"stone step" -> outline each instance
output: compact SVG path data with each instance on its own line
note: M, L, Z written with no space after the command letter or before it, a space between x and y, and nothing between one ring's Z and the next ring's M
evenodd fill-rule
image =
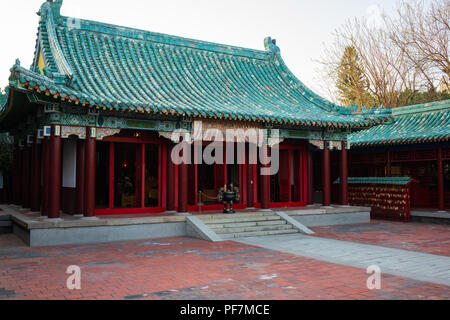
M249 232L264 231L279 230L286 230L293 229L293 225L284 224L281 224L277 225L260 226L246 227L233 227L223 228L213 229L211 228L215 233L219 235L224 234L240 233Z
M242 238L247 237L267 236L271 235L284 234L291 234L300 232L296 229L291 228L293 229L283 230L275 230L263 231L245 232L239 233L221 234L220 236L224 239Z
M0 221L9 221L11 220L11 216L9 214L5 214L0 211Z
M232 223L245 222L253 222L270 221L281 220L281 217L277 215L273 215L263 216L243 216L237 215L232 217L228 217L212 219L204 219L200 218L201 221L207 225L218 224Z
M0 227L11 227L12 225L12 221L2 220L0 220Z
M248 212L250 213L246 213L226 214L219 214L203 215L199 215L198 218L202 220L215 219L220 219L232 217L246 217L263 216L267 216L274 215L274 213L272 212Z
M208 223L208 227L212 229L228 228L237 227L237 228L244 227L264 226L269 225L284 225L288 223L284 220L270 220L266 221L257 221L245 222L225 223Z

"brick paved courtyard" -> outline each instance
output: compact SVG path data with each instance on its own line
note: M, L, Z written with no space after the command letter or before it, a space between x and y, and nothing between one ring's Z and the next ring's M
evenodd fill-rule
M32 248L28 248L14 234L0 235L0 299L450 299L450 287L402 277L382 274L382 290L367 290L366 285L368 274L362 269L329 263L234 242L212 243L189 238L178 238L121 242L106 244ZM370 224L339 227L315 228L321 235L351 237L352 241L361 241L373 243L370 234L376 234L374 242L384 245L393 244L383 237L395 232L396 225L400 228L396 238L405 241L417 239L416 230L428 230L429 237L424 249L434 244L431 235L438 230L444 232L447 227L409 224L397 224L389 222L376 222ZM70 290L66 288L66 268L70 265L81 266L81 290ZM435 251L448 254L448 239L439 233L434 241ZM418 238L425 239L426 233Z
M416 251L438 255L450 256L450 225L445 225L414 223L413 222L407 223L376 220L369 223L318 227L311 228L316 232L315 236L340 240L344 240L406 250Z

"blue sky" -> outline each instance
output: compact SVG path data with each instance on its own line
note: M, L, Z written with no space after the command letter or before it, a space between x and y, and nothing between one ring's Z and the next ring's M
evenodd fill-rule
M109 0L63 0L62 15L93 20L158 32L215 42L263 50L263 41L266 35L276 39L283 58L290 69L302 81L315 91L324 95L321 84L321 79L317 77L318 59L323 55L325 44L333 40L332 33L349 18L365 16L376 21L382 9L388 14L393 12L398 0L225 0L129 0L125 1ZM37 28L39 18L36 14L44 0L24 0L4 2L0 15L0 24L2 32L2 44L0 52L0 88L8 84L9 71L16 58L20 59L23 66L29 67L33 58Z

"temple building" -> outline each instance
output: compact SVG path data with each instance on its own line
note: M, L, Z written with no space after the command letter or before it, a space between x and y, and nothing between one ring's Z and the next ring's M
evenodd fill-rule
M357 132L349 135L349 141L352 147L349 157L349 176L362 177L410 177L419 182L412 185L411 204L412 208L421 208L445 210L450 208L450 100L445 100L425 104L403 107L392 109L392 121L388 123Z
M33 65L27 70L17 60L11 70L6 102L0 109L0 132L8 132L14 139L12 203L52 219L59 219L62 213L90 218L102 215L180 213L214 210L224 207L216 198L219 188L231 184L239 188L240 197L236 209L254 208L301 207L319 200L325 207L334 202L347 205L348 149L356 149L350 153L352 175L376 176L409 174L423 176L418 193L429 192L428 200L415 199L417 205L448 207L448 179L444 181L444 171L449 173L449 102L391 110L375 109L364 111L339 106L312 92L285 65L275 40L269 37L264 40L265 51L224 45L67 17L60 15L62 0L45 2L38 13L40 17ZM263 129L270 133L277 129L281 142L272 145L270 137L264 143L279 150L279 171L273 175L260 175L261 171L267 164L252 160L256 155L250 152L252 141L244 139L246 154L242 161L230 161L225 148L218 163L174 163L171 158L172 150L180 142L173 139L173 133L180 129L186 133L182 143L187 143L191 154L195 154L196 137L194 129L199 126L220 131L233 130ZM213 139L203 134L200 149L206 149ZM335 191L331 182L338 176L342 181ZM432 183L425 178L431 170L437 177ZM433 189L428 187L429 182L437 186Z

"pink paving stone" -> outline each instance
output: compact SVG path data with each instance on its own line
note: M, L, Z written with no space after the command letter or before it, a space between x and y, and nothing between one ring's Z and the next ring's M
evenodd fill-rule
M316 227L310 228L317 233L314 236L339 240L343 240L394 248L427 253L446 256L450 256L450 226L446 225L415 223L410 222L408 223L400 222L382 221L380 220L369 223L332 226Z
M268 250L229 241L220 243L214 243L188 238L175 238L119 242L105 244L31 248L27 247L13 235L0 235L0 299L436 299L450 299L450 287L388 275L382 280L382 290L371 291L366 288L367 275L364 270ZM81 290L70 291L66 287L66 267L74 264L80 266L82 271Z

